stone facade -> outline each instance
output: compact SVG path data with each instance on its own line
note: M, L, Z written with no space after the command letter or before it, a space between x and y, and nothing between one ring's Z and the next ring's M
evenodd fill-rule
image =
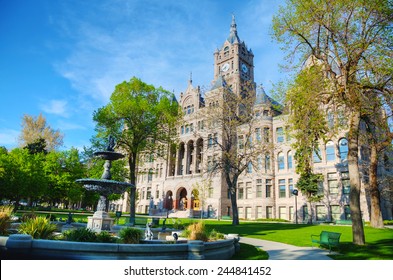
M214 52L214 77L211 89L202 94L200 87L194 87L191 78L185 92L181 93L179 103L184 113L184 121L178 129L179 143L176 147L171 147L168 152L168 159L154 159L148 156L141 160L138 172L137 191L138 189L137 213L144 213L180 216L200 216L218 218L231 216L231 204L223 174L217 174L211 178L211 184L207 183L207 170L214 161L214 157L219 151L213 143L221 141L220 131L209 130L204 117L217 100L224 87L228 87L235 93L239 94L243 83L253 84L256 89L255 116L256 120L255 138L273 144L270 152L263 155L258 166L251 169L239 178L237 200L240 219L282 219L292 221L306 222L309 215L313 214L313 221L320 222L350 219L349 206L349 184L348 169L346 161L347 143L343 133L320 145L320 156L315 156L314 167L316 172L324 174L324 180L320 191L325 195L322 201L314 204L310 210L302 193L295 198L292 193L298 177L295 171L294 152L291 148L291 141L285 133L287 116L280 111L277 103L265 94L262 86L255 86L254 75L253 53L238 36L235 20L233 17L229 35L222 47ZM369 221L369 206L366 193L368 179L363 171L361 198L363 219ZM392 202L382 201L384 219L392 219ZM112 204L112 210L128 210L125 197L123 202L119 201ZM360 154L361 163L368 160L361 149ZM381 174L386 174L387 170L383 169Z

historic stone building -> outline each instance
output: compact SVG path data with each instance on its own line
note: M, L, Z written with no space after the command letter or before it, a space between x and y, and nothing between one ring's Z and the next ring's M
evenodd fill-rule
M137 213L149 213L155 215L171 215L180 217L199 216L218 218L231 215L231 204L228 193L228 188L221 173L211 177L211 183L208 183L206 170L214 163L214 158L219 152L215 147L214 142L222 140L220 132L209 129L204 118L207 112L215 103L225 87L229 87L234 93L239 94L245 82L255 85L254 74L253 53L238 36L236 23L233 16L229 35L221 47L214 52L214 76L211 89L202 94L200 87L194 87L191 78L185 92L181 93L179 103L184 113L184 121L178 129L179 145L169 148L167 160L146 156L139 166L137 186L138 196L136 207ZM312 212L314 222L319 222L349 219L349 180L347 162L347 141L344 133L335 137L320 145L320 156L314 156L315 172L324 174L324 180L321 184L320 191L325 197L310 209L301 193L296 198L292 193L298 177L295 172L294 153L291 149L290 141L285 132L287 115L283 114L273 99L267 96L261 86L257 86L254 109L256 121L255 139L273 144L271 151L262 155L257 167L247 169L239 179L237 197L239 217L246 219L261 219L278 218L293 221L297 219L300 223L306 221ZM369 206L366 198L367 176L363 175L361 197L363 220L369 220ZM386 201L382 203L384 218L392 220L392 205ZM121 203L116 201L112 205L113 209L128 211L126 199ZM367 155L360 152L361 161L367 161Z

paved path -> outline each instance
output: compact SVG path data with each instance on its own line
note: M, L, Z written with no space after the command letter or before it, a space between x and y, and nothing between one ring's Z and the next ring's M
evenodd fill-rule
M299 247L282 243L251 238L244 237L240 237L240 242L256 246L267 252L269 255L269 260L332 260L328 255L330 251L317 248L305 247Z

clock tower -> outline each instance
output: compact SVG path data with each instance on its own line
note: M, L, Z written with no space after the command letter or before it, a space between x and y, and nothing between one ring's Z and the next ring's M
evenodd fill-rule
M254 56L250 48L248 50L245 43L239 39L237 32L237 27L234 15L232 15L232 21L230 27L230 33L228 37L221 48L216 50L214 54L214 82L221 76L223 77L229 87L236 93L240 93L242 85L247 82L254 86L254 69L253 60Z

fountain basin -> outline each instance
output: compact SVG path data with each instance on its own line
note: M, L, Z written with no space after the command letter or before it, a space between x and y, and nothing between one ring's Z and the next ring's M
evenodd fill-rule
M119 159L124 157L124 155L120 153L109 151L101 151L97 152L94 152L93 155L101 158L105 160L109 160L111 161Z
M93 179L86 178L82 179L77 179L76 182L84 185L84 187L88 190L97 191L99 194L104 195L108 195L113 193L117 194L121 194L125 192L125 190L129 187L134 187L134 185L130 183L111 180L105 179Z
M32 239L31 235L15 234L4 238L1 242L6 245L0 249L2 255L1 259L36 259L47 260L51 259L60 260L70 260L93 259L101 260L128 259L156 260L175 259L180 260L195 259L217 260L230 259L235 253L239 246L238 242L238 238L234 238L212 242L194 241L188 241L187 243L171 244L164 242L153 244L129 244L107 243L95 243Z

